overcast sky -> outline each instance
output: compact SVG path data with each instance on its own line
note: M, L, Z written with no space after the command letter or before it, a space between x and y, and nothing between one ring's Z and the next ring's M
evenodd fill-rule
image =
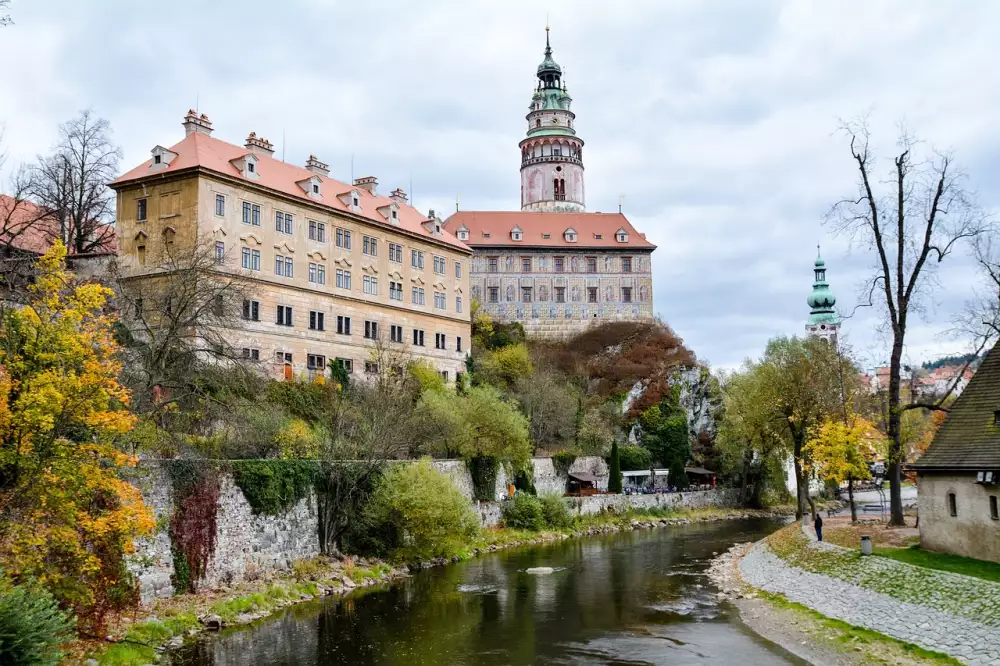
M687 0L535 2L528 0L443 2L242 1L11 0L13 25L0 29L0 115L10 167L51 147L59 124L87 106L110 121L124 152L123 171L144 161L155 144L171 145L182 138L181 118L190 106L210 116L217 137L240 144L251 130L271 140L288 161L302 164L314 152L343 180L364 175L377 175L382 192L401 185L421 210L488 209L519 207L519 149L549 13L554 56L564 69L586 154L587 210L612 212L624 194L624 213L659 247L653 256L655 309L706 363L727 368L761 352L769 337L803 333L817 242L821 242L839 309L852 310L872 257L821 224L831 203L852 192L855 173L839 121L868 113L886 174L900 121L930 145L953 152L986 211L1000 205L1000 39L1000 2ZM910 330L908 357L914 361L964 348L945 334L976 278L964 250L941 266L939 285L929 292L925 317ZM886 346L874 314L857 316L844 324L844 335L868 365L886 360Z

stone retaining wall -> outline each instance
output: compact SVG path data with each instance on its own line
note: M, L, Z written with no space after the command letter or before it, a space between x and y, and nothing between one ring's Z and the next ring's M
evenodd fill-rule
M738 505L739 491L735 489L718 489L714 490L643 495L597 495L568 499L573 515L591 515L610 510L620 512L630 508L635 510L722 507L733 507Z

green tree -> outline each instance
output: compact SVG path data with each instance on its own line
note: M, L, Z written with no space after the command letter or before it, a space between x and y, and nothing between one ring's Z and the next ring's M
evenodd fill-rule
M522 412L528 420L530 437L534 448L555 451L572 445L576 435L578 399L570 387L551 372L539 371L530 376L521 378L515 388L515 395Z
M608 490L613 493L622 493L622 473L618 444L616 440L612 445L610 460Z
M679 488L686 488L688 484L685 466L691 454L691 446L686 411L679 406L679 388L675 386L665 394L661 403L654 405L643 412L639 419L643 446L651 452L653 458L668 468L670 484Z
M366 510L366 519L373 525L390 525L398 530L400 537L396 557L408 561L425 559L450 555L459 546L478 531L478 521L467 500L446 475L436 470L426 458L415 464L394 464L385 475Z
M523 344L512 344L486 353L477 363L477 378L481 383L490 385L505 391L511 390L519 381L532 375L534 371L534 367L527 346Z
M9 666L56 666L64 655L61 646L74 638L72 617L67 613L60 610L56 601L48 592L39 588L14 586L0 573L0 663Z

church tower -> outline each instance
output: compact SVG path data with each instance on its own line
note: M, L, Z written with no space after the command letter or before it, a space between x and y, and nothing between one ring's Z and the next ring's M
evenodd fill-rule
M818 253L814 265L814 281L812 291L807 299L807 303L811 308L811 312L807 321L806 330L808 335L825 339L836 346L839 327L839 320L834 309L836 298L830 290L826 278L825 262Z
M552 57L548 27L546 27L546 46L543 60L537 70L538 84L533 95L527 116L528 128L526 138L519 143L522 155L521 174L521 195L522 211L581 212L585 211L584 186L584 169L582 159L583 141L577 137L573 126L575 115L570 109L572 101L562 80L562 70Z

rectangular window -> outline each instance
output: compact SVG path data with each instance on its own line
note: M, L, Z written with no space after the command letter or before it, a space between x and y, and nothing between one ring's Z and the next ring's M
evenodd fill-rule
M597 262L595 257L586 257L586 271L589 273L597 273Z
M446 384L449 380L449 374L447 370L444 370L439 373Z
M491 303L497 303L499 300L499 287L488 287L488 301Z
M336 275L336 287L339 288L349 290L351 289L351 275L350 271L345 271L337 268Z
M566 287L554 287L555 301L557 303L565 303L565 295Z
M522 302L527 303L532 302L532 287L522 287L521 290Z
M308 282L312 283L316 283L316 264L311 262L308 265Z
M336 231L336 247L351 250L351 232L348 230L338 228Z
M136 201L137 205L136 218L138 222L145 222L147 219L147 199L143 198Z
M402 245L389 242L389 261L397 263L403 263L403 249Z
M220 264L224 262L225 254L225 244L221 241L217 241L215 244L215 263Z
M338 358L334 361L343 368L347 374L353 374L353 360L344 358Z
M285 264L283 255L275 255L275 267L274 271L276 276L284 276L284 266Z
M522 272L527 273L531 272L532 268L532 261L530 257L521 257L521 268Z
M390 325L390 341L396 343L403 343L403 327L398 325Z
M289 278L293 277L293 261L291 257L285 257L285 277L289 277Z
M376 277L372 276L363 276L363 289L365 294L378 296L378 282Z
M622 273L632 273L632 257L622 257L621 261L622 267Z
M276 324L289 327L293 325L293 311L291 306L282 305L278 305L276 309Z
M260 303L255 300L244 300L242 308L242 316L244 320L253 321L259 321L259 317Z
M365 373L371 375L378 374L379 370L377 363L372 361L365 361Z
M215 199L215 216L225 216L225 196L221 194L216 194Z
M285 233L284 217L284 213L280 211L275 211L275 230L280 233Z
M261 222L261 207L257 204L253 204L252 206L251 225L260 227Z
M487 257L487 272L494 273L498 272L498 257L492 256L494 257Z
M365 326L364 337L367 339L378 340L378 322L365 320Z
M391 280L389 284L390 288L390 299L400 301L402 301L402 297L403 287L402 283L392 281Z
M423 288L413 287L411 294L411 303L418 305L424 305L424 300L425 294Z
M310 330L325 331L325 313L318 311L310 311L309 316L309 326Z
M629 287L622 287L622 302L627 303L632 303L632 289Z
M307 354L307 368L312 371L325 371L326 367L326 357L322 355Z
M261 255L259 250L251 250L251 270L260 272L261 268Z
M433 269L434 273L444 275L446 272L446 258L435 255L433 258Z
M989 497L990 509L990 515L992 520L1000 520L1000 508L998 508L998 497L994 495Z
M455 275L456 279L460 279L462 276L462 264L456 260L455 265Z
M445 334L439 333L435 333L435 349L446 349L446 339Z
M439 292L434 292L434 305L435 309L442 310L446 310L446 294Z
M595 287L588 287L587 289L588 303L598 303L598 289Z
M458 313L462 313L463 304L462 301L462 297L456 297L456 312Z
M250 248L242 248L241 253L241 267L247 270L251 270L252 262L251 257L252 257Z
M424 252L420 251L413 249L415 250L411 250L411 266L415 268L424 269Z
M251 224L252 218L251 214L252 206L250 202L243 201L242 206L242 222L245 224Z
M325 283L325 266L321 264L317 264L317 284L324 285Z
M956 493L948 493L947 498L949 514L953 517L957 517L957 508Z
M309 240L320 242L325 242L325 223L310 220L309 223L308 234Z
M317 221L310 220L308 224L308 236L309 240L316 240L317 228Z
M461 353L462 349L462 338L457 336L456 341L456 351Z
M293 363L293 356L291 352L276 351L275 356L275 362L281 364L287 364L289 365Z
M559 273L564 273L564 257L560 256L556 256L558 257L554 257L554 272Z
M337 316L337 333L343 335L351 335L351 318L347 316Z
M255 348L248 348L244 347L246 348L242 348L242 355L243 359L248 360L255 361L259 361L260 357L260 350Z
M376 238L367 236L363 236L363 254L371 256L377 256L378 242Z
M424 346L424 331L419 329L413 329L413 345L418 346Z

